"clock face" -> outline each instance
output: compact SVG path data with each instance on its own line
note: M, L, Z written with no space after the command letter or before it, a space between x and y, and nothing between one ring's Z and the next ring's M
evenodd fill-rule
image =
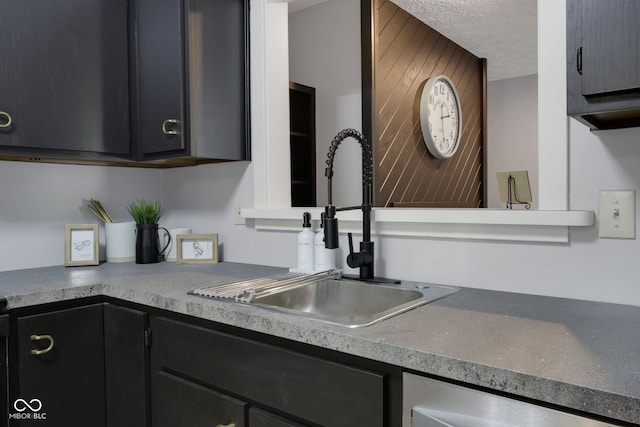
M437 76L431 78L426 82L422 94L420 106L420 121L425 144L430 152L437 158L444 159L453 156L459 146L461 134L461 124L462 118L458 94L452 81L447 76Z

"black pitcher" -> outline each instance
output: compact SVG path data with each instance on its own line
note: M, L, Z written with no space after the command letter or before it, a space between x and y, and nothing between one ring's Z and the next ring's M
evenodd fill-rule
M153 224L137 224L136 249L136 263L139 264L156 263L164 260L165 256L165 252L171 243L171 237L167 229L163 227L159 227L157 223ZM165 231L166 245L160 250L160 240L158 234L160 229Z

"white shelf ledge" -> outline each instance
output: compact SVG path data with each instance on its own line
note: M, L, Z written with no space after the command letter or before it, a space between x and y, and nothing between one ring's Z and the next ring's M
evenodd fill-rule
M400 208L373 208L371 229L374 236L400 236L507 241L567 243L569 239L569 227L589 227L594 225L595 216L593 211L546 211L479 209L422 209ZM303 212L310 211L314 220L318 221L323 207L307 208L257 209L241 209L241 215L247 219L253 219L256 230L287 231L300 230ZM361 232L361 212L358 210L338 212L341 233L352 232L357 233Z

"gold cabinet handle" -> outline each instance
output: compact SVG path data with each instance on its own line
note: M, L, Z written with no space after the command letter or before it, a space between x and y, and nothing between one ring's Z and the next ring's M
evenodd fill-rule
M173 125L177 125L181 122L180 121L176 119L167 119L163 121L162 126L162 130L165 135L179 135L179 131L175 129Z
M236 427L235 423L230 423L225 425L219 424L215 427Z
M38 350L32 349L31 352L32 355L40 355L45 354L49 352L53 349L54 345L54 339L49 335L31 335L30 339L32 340L30 341L36 341L47 340L49 341L49 345L46 349Z
M2 111L0 111L0 117L4 117L5 118L4 122L0 122L0 128L7 128L11 126L12 122L12 118L10 114L6 112Z

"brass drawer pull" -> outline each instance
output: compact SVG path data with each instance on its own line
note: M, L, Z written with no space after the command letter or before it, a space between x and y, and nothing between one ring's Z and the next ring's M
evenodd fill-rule
M32 355L41 355L49 352L53 349L54 345L54 339L49 335L31 335L31 341L34 341L49 340L49 345L46 349L38 350L32 349L31 352Z
M235 423L230 423L225 425L219 424L215 427L236 427Z
M12 118L10 114L6 112L2 111L0 111L0 118L4 117L5 120L4 121L0 121L0 128L8 128L11 126L12 122Z
M165 135L179 135L179 131L175 129L173 125L177 125L181 122L180 121L176 119L167 119L163 121L162 126L162 130Z

